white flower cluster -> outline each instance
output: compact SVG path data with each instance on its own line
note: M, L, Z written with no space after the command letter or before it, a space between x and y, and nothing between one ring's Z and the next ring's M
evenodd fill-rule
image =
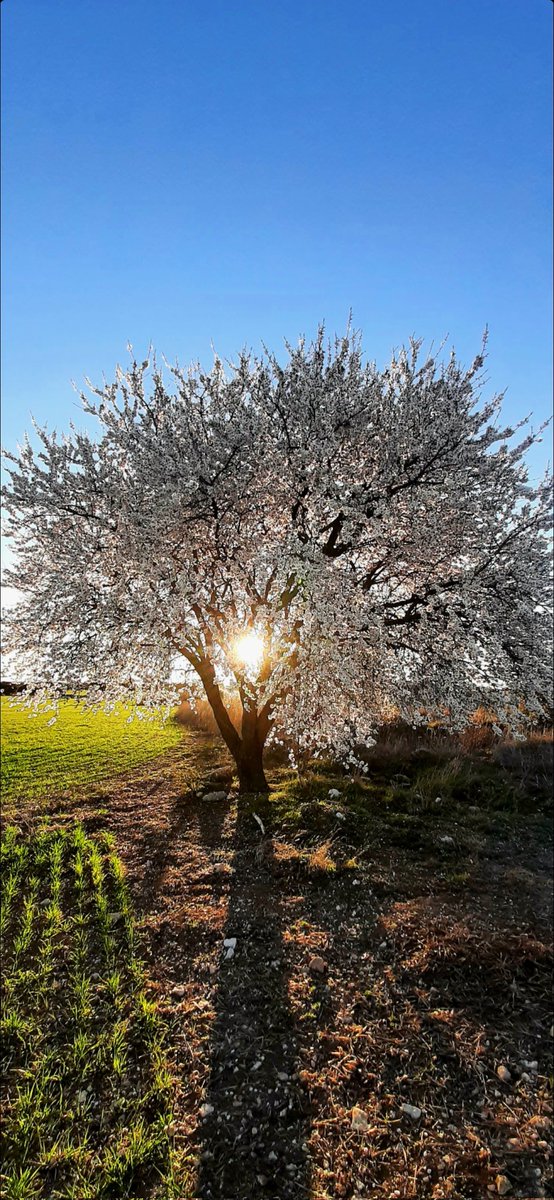
M152 708L176 700L175 661L185 664L192 697L202 685L235 757L245 736L227 718L226 701L233 689L242 701L247 732L292 744L297 755L315 747L355 759L355 747L368 741L384 714L393 711L415 724L436 715L458 727L483 703L501 725L519 726L548 707L551 647L550 480L531 488L524 459L538 432L514 445L514 430L498 426L501 396L480 404L481 354L467 370L454 357L421 359L421 344L413 342L382 371L364 362L359 338L351 333L327 346L322 329L313 343L288 347L287 361L244 353L226 370L217 358L210 372L134 362L112 382L83 394L84 409L100 423L97 439L74 428L62 438L38 428L39 452L27 440L11 459L4 503L17 561L7 580L24 596L7 617L6 649L14 651L38 698L52 698L71 690L86 691L90 703L108 705L125 696ZM248 630L263 639L264 660L253 669L238 662L232 646Z

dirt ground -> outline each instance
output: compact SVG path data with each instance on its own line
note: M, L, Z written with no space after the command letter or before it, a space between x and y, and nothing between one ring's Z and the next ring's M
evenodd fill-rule
M89 831L106 827L115 833L139 915L152 985L168 1019L170 1053L176 1088L174 1142L181 1160L182 1200L300 1200L370 1199L479 1200L500 1194L530 1200L553 1195L551 1166L552 1064L550 852L530 826L508 840L488 834L460 872L443 866L462 834L455 826L432 855L427 844L400 844L381 827L364 845L350 843L339 822L330 839L317 838L310 829L290 832L275 822L270 803L253 808L246 800L202 800L201 790L218 788L226 767L217 748L195 733L189 749L132 774L78 802L53 806L59 819L80 817Z

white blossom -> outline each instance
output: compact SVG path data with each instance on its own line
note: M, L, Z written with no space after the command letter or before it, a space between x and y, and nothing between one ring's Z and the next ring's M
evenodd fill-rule
M520 443L500 423L501 396L481 403L483 352L464 370L453 353L445 363L437 355L420 362L421 343L413 341L383 370L364 362L359 337L351 333L327 347L322 329L313 343L287 347L287 361L244 353L226 369L217 357L211 370L134 362L111 382L82 394L84 409L99 422L97 438L72 427L67 437L38 428L39 451L27 439L13 456L3 499L17 563L6 578L23 596L6 618L7 642L41 701L84 689L90 704L108 706L125 697L152 709L177 699L176 664L193 700L204 688L246 787L246 758L259 755L268 736L287 743L296 759L313 748L340 754L357 770L356 746L371 739L378 722L393 711L417 725L436 715L458 728L483 704L504 727L519 728L548 706L551 642L550 479L531 487L524 457L539 435L526 430ZM233 650L247 633L263 644L263 658L250 666ZM233 690L242 700L242 726L233 726L225 705Z

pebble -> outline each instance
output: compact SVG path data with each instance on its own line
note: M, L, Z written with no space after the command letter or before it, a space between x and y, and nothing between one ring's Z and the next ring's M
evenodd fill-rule
M369 1125L368 1119L366 1114L361 1108L354 1106L351 1112L351 1123L352 1129L360 1131L365 1131L368 1129Z
M522 1061L522 1065L527 1071L538 1072L538 1066L539 1065L537 1060L529 1061Z
M503 1064L498 1066L496 1071L497 1077L503 1082L508 1083L512 1081L512 1076L510 1072L507 1067Z
M178 998L183 997L185 993L185 985L175 985L171 990L171 996Z
M331 788L328 792L329 797L334 798L332 799L337 799L339 798L341 794L340 790L339 790L335 788Z
M322 974L327 970L327 963L322 957L318 956L314 956L309 963L309 970L312 972Z
M445 845L453 845L455 844L453 836L447 835L443 835L438 838L439 842Z
M412 1105L408 1103L401 1104L401 1109L405 1114L409 1116L414 1120L418 1120L422 1114L422 1110L418 1107Z
M205 1118L211 1115L214 1111L214 1106L208 1103L205 1103L201 1105L199 1112L201 1117Z
M227 792L223 790L219 790L217 791L211 791L204 794L203 799L207 801L221 801L227 799Z
M238 938L234 937L224 939L223 947L227 949L229 948L235 950L237 943L237 939Z
M502 1196L507 1194L511 1189L512 1185L508 1177L503 1174L498 1174L495 1179L496 1189L497 1193Z

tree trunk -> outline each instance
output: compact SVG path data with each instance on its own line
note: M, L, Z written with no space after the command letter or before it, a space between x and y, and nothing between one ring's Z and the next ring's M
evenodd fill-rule
M270 724L268 705L259 713L248 705L243 698L243 711L241 733L239 734L229 716L216 681L213 665L207 660L194 663L200 677L220 731L237 767L240 794L268 792L269 788L263 769L263 751Z
M263 744L255 733L253 737L243 738L241 748L236 760L240 794L255 793L268 793L269 787L264 773L263 762Z
M269 727L267 715L258 713L256 705L251 703L241 689L241 699L243 706L241 729L241 744L239 753L235 756L239 780L239 790L241 794L265 792L269 791L263 768L263 751Z

